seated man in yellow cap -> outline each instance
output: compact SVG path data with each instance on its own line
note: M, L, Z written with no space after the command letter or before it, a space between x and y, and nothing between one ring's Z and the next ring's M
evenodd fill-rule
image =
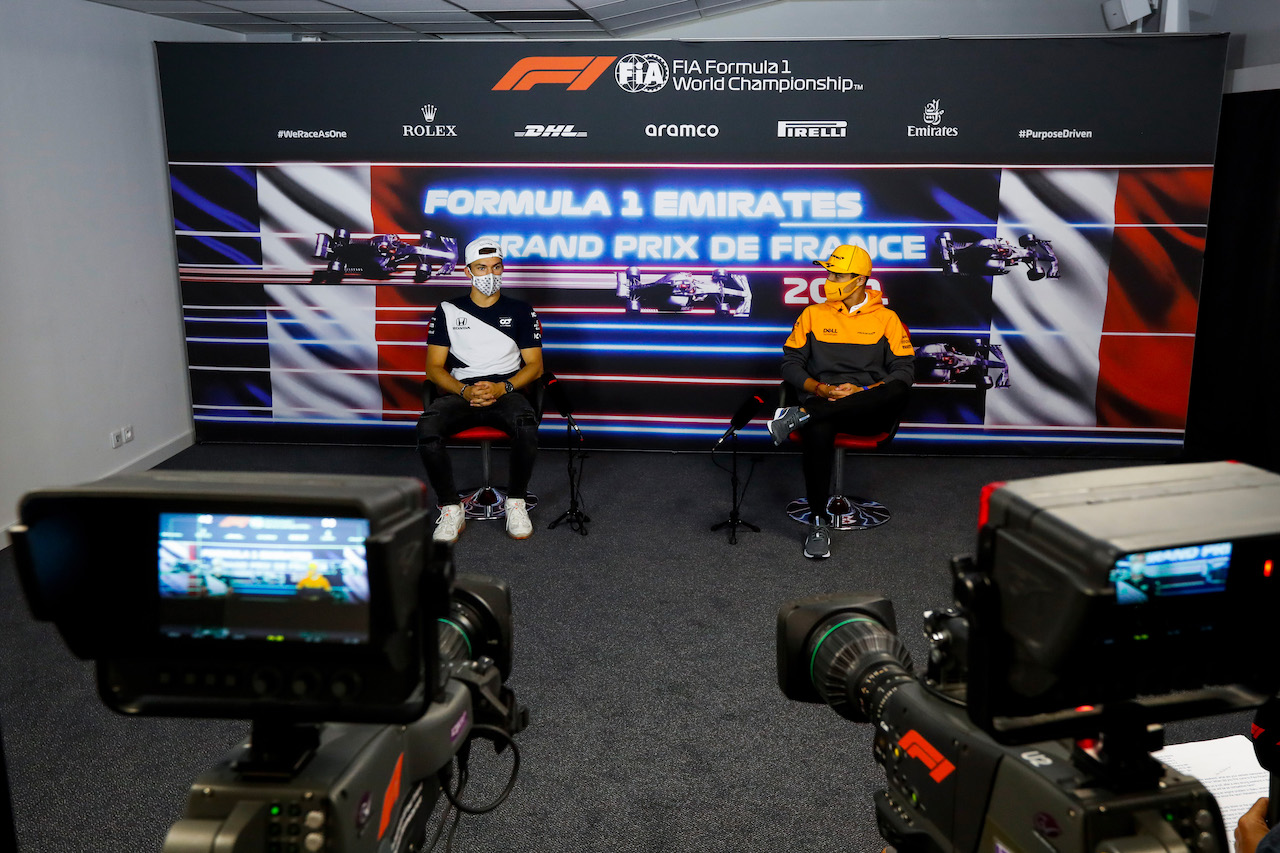
M805 308L783 347L782 378L797 389L801 405L778 410L768 426L775 444L779 445L797 428L802 434L803 462L811 519L804 546L804 556L817 559L830 557L829 520L826 513L833 467L835 433L871 434L891 429L901 415L914 378L914 352L907 330L895 313L883 305L881 293L865 287L872 268L870 255L860 247L841 245L824 261L814 261L829 271L825 287L826 302Z

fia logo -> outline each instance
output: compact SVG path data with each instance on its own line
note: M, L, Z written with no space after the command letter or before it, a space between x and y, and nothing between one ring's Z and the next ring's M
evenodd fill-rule
M424 119L428 124L433 122L438 108L432 104L425 104L421 108Z
M619 59L615 66L615 80L624 91L635 93L639 92L652 93L664 88L670 77L669 66L663 58L655 54L628 54Z
M927 125L936 126L940 124L945 111L940 108L940 99L935 99L927 103L923 115L923 120Z

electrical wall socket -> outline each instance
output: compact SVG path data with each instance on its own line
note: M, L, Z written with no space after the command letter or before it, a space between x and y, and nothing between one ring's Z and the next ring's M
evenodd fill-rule
M121 429L123 442L127 443L130 442L134 439L134 430L132 425L126 425Z
M113 449L118 448L124 443L124 438L121 430L117 430L110 432L109 437L110 445Z

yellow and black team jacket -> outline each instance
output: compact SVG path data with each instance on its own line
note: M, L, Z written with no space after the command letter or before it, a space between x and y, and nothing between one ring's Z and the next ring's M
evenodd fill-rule
M857 310L850 312L842 302L828 302L807 307L801 314L783 347L782 378L802 392L804 380L811 377L824 384L835 385L847 382L863 386L881 382L899 381L909 386L914 382L914 351L906 328L895 313L883 305L882 296L878 291L866 290L867 299Z

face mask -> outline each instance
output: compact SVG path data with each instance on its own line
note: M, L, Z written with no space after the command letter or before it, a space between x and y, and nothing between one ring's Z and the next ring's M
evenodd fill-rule
M498 292L501 286L501 276L493 273L482 275L472 277L472 285L485 296L491 296Z
M856 289L858 285L858 278L856 277L849 281L841 283L835 282L829 279L824 282L824 295L827 301L843 301L849 297Z

